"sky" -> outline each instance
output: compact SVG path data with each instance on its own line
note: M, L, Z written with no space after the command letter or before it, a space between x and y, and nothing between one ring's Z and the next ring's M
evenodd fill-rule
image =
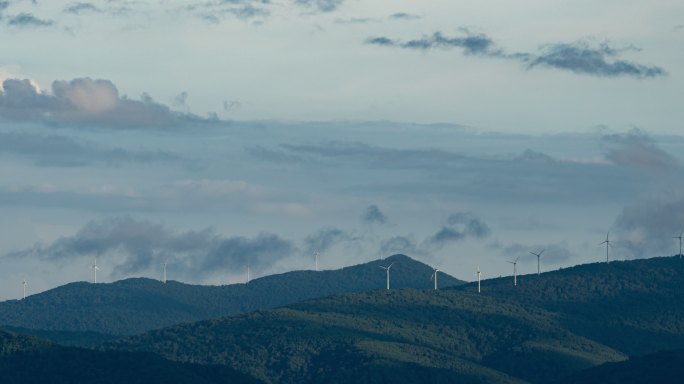
M331 0L83 1L0 0L0 85L0 300L20 298L24 278L30 295L74 281L92 281L92 264L97 260L99 283L140 276L160 279L165 261L170 279L199 284L244 283L248 263L255 277L314 267L314 252L319 252L321 268L332 269L404 253L461 279L472 281L479 266L484 278L512 275L511 261L519 257L518 272L536 273L536 256L529 253L542 251L542 271L605 260L604 240L610 230L610 258L620 260L677 254L684 225L684 107L684 4L680 1L473 1Z

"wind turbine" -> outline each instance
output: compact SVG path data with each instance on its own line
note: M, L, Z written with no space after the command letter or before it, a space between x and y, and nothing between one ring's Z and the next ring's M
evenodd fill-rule
M682 240L684 232L683 230L678 237L672 237L675 239L679 239L679 257L682 258Z
M517 256L519 257L514 260L516 261L506 261L509 263L513 265L514 273L514 286L517 286L517 272L516 268L518 260L519 260L520 256Z
M250 264L248 262L247 267L247 274L246 283L249 283L251 278Z
M166 260L163 264L163 283L166 284L167 280L167 264Z
M315 271L319 271L319 252L316 251L314 254L315 262Z
M538 260L538 275L540 275L540 260L541 254L546 250L543 250L538 253L532 252L530 250L530 253L536 256Z
M387 288L385 289L389 290L390 288L390 269L393 265L395 263L391 263L390 265L386 267L381 265L379 265L379 267L386 270L387 282Z
M608 232L606 238L606 240L599 244L601 245L606 244L606 263L610 262L609 261L609 247L611 247L612 246L610 241L609 238L609 233L611 232Z
M21 299L25 299L26 297L26 289L27 283L26 279L23 279L22 283L23 287L23 298Z
M478 286L477 284L478 289L478 293L482 292L481 291L481 283L480 285L481 279L481 272L478 265L477 272L477 278Z
M94 283L97 283L97 272L100 268L97 266L97 262L95 258L94 263L94 264L89 267L92 269L93 269L94 275Z
M436 268L432 268L434 269L434 271L431 277L431 280L434 280L434 290L437 290L438 288L437 273L441 271L440 270Z

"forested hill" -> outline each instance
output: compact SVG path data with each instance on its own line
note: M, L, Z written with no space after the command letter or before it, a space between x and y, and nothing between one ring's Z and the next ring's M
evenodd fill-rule
M224 364L268 382L288 383L369 382L380 379L395 383L444 382L487 383L548 383L600 364L625 360L628 356L684 347L684 261L677 258L654 259L579 266L536 276L523 276L517 288L509 278L484 281L482 293L477 293L474 285L437 291L408 289L347 294L312 300L272 310L178 326L131 337L108 345L112 349L154 352L173 360Z
M381 289L385 288L386 274L379 266L394 263L391 269L391 283L393 288L408 288L429 289L434 285L430 278L434 270L429 266L403 255L395 255L388 258L337 270L315 271L297 271L255 279L248 284L237 284L222 286L210 286L190 285L170 280L166 285L159 281L142 278L124 280L109 284L72 283L20 300L12 300L0 303L0 325L54 332L54 339L67 343L71 340L96 339L100 336L134 334L175 324L266 309L298 302L302 300L336 294ZM439 282L442 287L453 286L464 283L440 271ZM38 332L43 337L50 337L50 332Z
M228 366L206 365L172 362L150 353L115 351L102 352L78 348L58 346L45 341L28 336L16 334L0 329L0 381L4 384L90 384L94 383L105 384L245 384L259 383L255 379L237 372Z

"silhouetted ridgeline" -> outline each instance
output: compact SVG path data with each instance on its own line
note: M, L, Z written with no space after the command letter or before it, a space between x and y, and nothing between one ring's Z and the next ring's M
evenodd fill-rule
M27 329L58 332L36 332L36 335L61 342L88 345L96 344L112 335L134 334L171 325L270 308L298 302L307 299L349 292L359 292L385 288L385 272L377 266L394 262L391 273L392 288L431 288L433 283L430 279L432 268L403 255L395 255L386 259L336 270L322 271L297 271L255 279L248 284L238 284L223 286L209 286L191 285L170 281L166 284L156 280L140 278L124 280L109 284L72 283L20 300L12 300L0 303L0 324ZM442 287L458 285L463 282L440 272L439 281Z

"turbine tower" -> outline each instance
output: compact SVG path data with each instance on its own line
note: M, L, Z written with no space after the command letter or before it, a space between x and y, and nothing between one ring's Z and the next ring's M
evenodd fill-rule
M94 264L90 266L94 273L94 283L97 283L97 272L100 268L97 266L97 262L95 258L94 263Z
M478 293L482 292L481 291L481 283L480 285L481 279L481 272L478 265L477 272L477 278L478 286L477 284L478 289Z
M167 280L167 264L166 260L163 264L163 283L166 284Z
M319 252L316 251L314 254L315 264L315 271L319 271Z
M684 233L684 231L682 231L679 236L675 237L672 238L677 239L679 239L679 257L682 258L682 240Z
M606 238L606 240L599 244L601 245L605 244L606 246L606 263L610 262L609 261L609 247L611 247L612 246L610 241L609 238L609 233L611 232L608 232Z
M532 252L530 250L530 253L536 256L538 260L538 275L540 275L540 260L541 254L545 251L544 249L538 253Z
M247 272L246 283L249 283L251 279L251 276L250 265L248 262L247 267Z
M506 261L509 263L513 265L514 275L514 286L517 286L517 272L516 268L518 260L519 260L520 256L517 256L519 257L514 260L516 261Z
M440 270L436 268L433 268L434 271L431 277L431 280L434 280L434 290L437 290L438 288L437 273L441 271Z
M25 299L26 297L26 289L27 283L26 279L23 279L22 283L23 287L23 295L22 299Z
M395 263L391 263L390 265L386 267L381 265L379 265L379 267L386 270L386 282L387 280L386 289L389 290L390 288L390 269L393 265Z

